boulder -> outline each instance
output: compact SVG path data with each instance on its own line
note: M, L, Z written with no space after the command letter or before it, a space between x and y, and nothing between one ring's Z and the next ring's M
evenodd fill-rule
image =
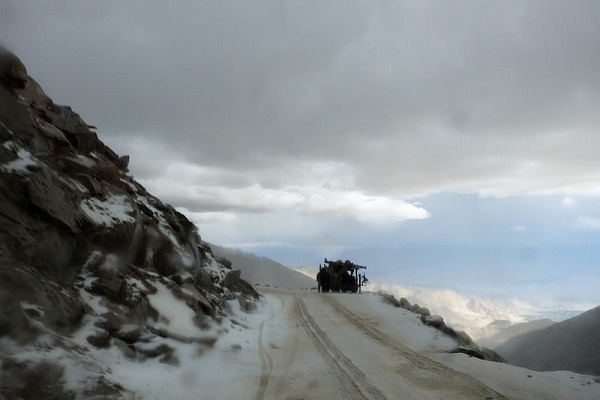
M413 304L409 309L410 311L425 317L430 316L430 312L428 308L419 306L418 304Z
M445 323L443 317L439 315L427 315L421 314L421 320L424 324L432 326L438 328L443 325L445 325Z
M241 270L233 270L226 275L223 281L223 286L224 286L232 291L241 293L245 296L250 296L258 299L258 294L252 286L252 285L241 279Z
M12 94L16 94L16 90L23 90L28 81L28 77L26 69L20 59L13 54L2 47L0 47L0 84Z
M104 330L100 330L94 334L87 337L87 342L96 347L100 348L108 346L111 336L109 332Z

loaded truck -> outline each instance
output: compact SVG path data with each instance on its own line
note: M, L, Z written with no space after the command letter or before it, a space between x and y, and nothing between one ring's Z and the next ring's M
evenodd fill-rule
M317 275L318 289L319 292L351 292L353 293L360 292L362 286L366 284L368 280L364 273L359 273L359 270L366 269L366 266L357 265L348 260L344 261L340 260L335 261L331 261L325 258L323 265L319 265L319 271Z

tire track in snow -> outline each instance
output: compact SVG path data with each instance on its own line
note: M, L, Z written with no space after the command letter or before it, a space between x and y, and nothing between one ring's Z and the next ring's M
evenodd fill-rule
M377 388L368 381L364 373L353 364L351 360L346 357L319 327L307 310L303 300L298 296L294 296L294 308L297 320L301 323L317 350L332 372L340 382L343 389L346 393L348 399L355 400L363 400L367 399L376 400L384 400L386 399Z
M263 321L259 326L258 335L258 353L260 361L261 369L261 375L257 392L254 400L263 400L265 395L266 390L268 386L269 379L272 373L273 365L272 359L270 355L264 346L263 341L263 336L264 326L267 321Z
M503 399L508 400L508 398L492 389L470 376L461 373L443 364L433 360L415 351L392 340L386 335L377 329L369 325L359 317L341 305L333 298L329 296L322 297L333 307L335 311L358 329L364 334L392 352L396 355L408 361L411 369L415 368L433 372L450 381L467 383L469 388L477 393L470 393L473 395L481 395L486 399ZM459 385L455 388L460 391L464 391L464 385Z
M261 368L261 375L258 388L254 400L263 400L269 383L273 368L273 362L271 356L264 345L264 325L281 312L283 308L283 302L278 296L277 298L280 303L279 309L273 313L265 320L259 326L257 338L258 352Z

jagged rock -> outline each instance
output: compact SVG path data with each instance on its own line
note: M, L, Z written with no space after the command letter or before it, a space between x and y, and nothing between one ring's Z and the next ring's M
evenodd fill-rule
M380 296L383 301L394 306L394 307L399 308L401 307L401 302L396 299L393 295L385 293L380 293Z
M107 312L109 313L102 314L102 319L97 321L94 325L99 328L103 329L107 331L113 335L120 330L122 325L126 323L126 316L116 314L112 312Z
M108 380L103 376L99 376L95 381L89 382L86 386L83 394L85 399L96 399L119 398L124 398L125 396L123 393L124 389L121 385L113 383ZM128 395L131 397L131 394Z
M5 292L0 292L0 309L3 311L0 314L0 337L4 336L8 336L20 342L28 341L38 333L39 333L37 328L31 325L30 320L27 316L20 303L15 297L9 295Z
M88 316L95 319L96 333L84 336L91 345L104 349L112 341L129 358L134 349L144 357L160 357L160 361L175 365L179 363L171 346L150 346L157 333L166 335L164 339L196 343L202 348L215 338L188 338L150 326L163 318L148 300L157 293L157 285L166 286L195 312L194 321L200 328L219 322L228 309L227 300L242 296L256 296L256 292L236 274L226 277L232 266L227 260L215 257L209 245L202 241L196 227L182 214L153 196L127 173L129 156L119 156L104 144L79 115L69 107L55 104L27 73L25 67L16 56L0 48L0 310L0 341L6 335L20 345L31 342L43 332L54 340L51 346L62 347L67 353L84 344L69 344ZM60 391L62 370L49 367L57 376L51 380L57 389L53 392L20 392L24 387L17 385L9 393L11 398L73 398L72 392ZM16 368L6 375L11 356L1 353L0 361L2 383L7 376L17 382L29 382L26 374L37 369L40 364L29 366L27 370ZM121 391L109 382L99 383L100 389ZM81 367L90 369L90 376L97 374L87 365ZM46 377L42 376L39 381L48 384ZM96 393L92 383L89 393Z
M411 305L409 301L405 298L401 298L399 304L400 302L399 306L402 308L409 310L411 309Z
M239 296L238 301L240 305L240 309L246 312L250 312L256 309L256 304L254 301L250 301L247 297L240 297Z
M113 344L120 349L124 356L128 358L133 359L136 357L136 353L134 349L131 347L124 341L118 338L113 338L112 341Z
M224 257L215 256L215 258L217 261L218 262L225 266L227 269L231 269L232 267L232 262L227 259L223 258Z
M110 298L116 298L119 294L121 290L123 283L123 279L118 276L112 275L106 275L100 277L93 282L92 288L95 292L101 295L104 295Z
M417 310L417 308L413 309L413 307L410 303L406 298L402 298L398 301L394 296L390 294L383 293L382 292L381 297L383 301L392 305L397 308L402 308L410 311Z
M62 367L43 360L38 365L34 365L9 358L4 360L0 367L0 382L2 382L2 399L37 399L60 400L73 400L77 397L73 391L65 390L61 384L64 381L63 376L64 371Z
M125 156L120 156L118 159L118 165L121 170L127 172L130 159L129 155L123 155Z
M87 342L94 346L99 348L107 346L111 337L109 332L104 330L102 330L97 332L93 335L88 336L86 340L87 340Z
M96 196L101 196L105 194L104 190L98 181L93 177L87 174L83 173L79 173L75 175L75 176L78 181L89 191L91 195Z
M166 344L161 344L154 347L148 347L144 346L139 348L137 348L137 352L145 356L150 358L154 358L159 356L163 356L173 353L174 349Z
M173 243L167 239L164 239L158 243L154 251L152 265L157 272L164 276L174 275L179 269L183 267L183 261L179 253L175 249Z
M1 85L13 94L15 94L17 90L21 90L25 88L28 78L26 69L20 59L0 46L0 85Z
M439 315L427 315L421 314L421 320L424 324L429 325L435 327L439 327L446 324L445 323L443 317Z
M144 332L143 326L130 324L122 325L119 330L115 332L114 336L129 344L137 342L142 336Z
M461 353L483 360L497 362L502 363L506 363L505 359L495 352L493 350L472 345L473 346L460 346L448 352L451 353Z
M52 170L48 168L44 168L34 174L31 174L26 181L26 194L29 205L34 213L36 211L38 216L45 219L51 224L56 223L61 226L76 234L81 232L80 224L84 217L77 206L81 198L78 193L70 191Z
M180 292L191 304L191 307L195 309L197 306L205 315L214 316L215 314L215 308L205 296L201 294L197 288L193 284L189 283L184 283Z
M226 275L222 285L234 292L239 292L247 296L251 296L258 299L258 294L252 286L252 285L241 279L241 270L233 270Z
M38 332L35 325L23 310L23 306L34 307L39 310L37 320L43 325L57 330L61 332L70 332L81 319L85 312L83 303L73 292L69 293L54 282L45 280L30 270L14 266L0 265L0 300L3 304L3 315L10 316L10 320L14 321L9 331L14 337L23 338L28 337L27 332L32 333ZM23 317L26 317L28 322L24 323Z
M431 315L430 312L430 310L428 308L419 306L418 304L415 304L411 306L409 310L415 313L426 317Z

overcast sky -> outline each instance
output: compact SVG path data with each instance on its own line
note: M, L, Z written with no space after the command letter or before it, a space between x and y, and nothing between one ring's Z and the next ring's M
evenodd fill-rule
M594 1L226 1L0 1L0 41L22 59L29 72L56 103L71 105L116 153L131 155L130 172L154 194L183 211L198 225L203 238L214 243L243 247L293 265L315 265L324 256L350 258L373 267L374 274L382 279L408 279L401 270L410 269L412 283L424 284L439 279L445 285L466 287L475 273L492 282L500 271L526 270L538 277L551 270L555 285L564 286L563 271L598 285L600 277L589 265L600 266L600 184L600 2ZM574 283L568 296L589 302L596 288L580 299ZM506 287L526 281L516 273Z

